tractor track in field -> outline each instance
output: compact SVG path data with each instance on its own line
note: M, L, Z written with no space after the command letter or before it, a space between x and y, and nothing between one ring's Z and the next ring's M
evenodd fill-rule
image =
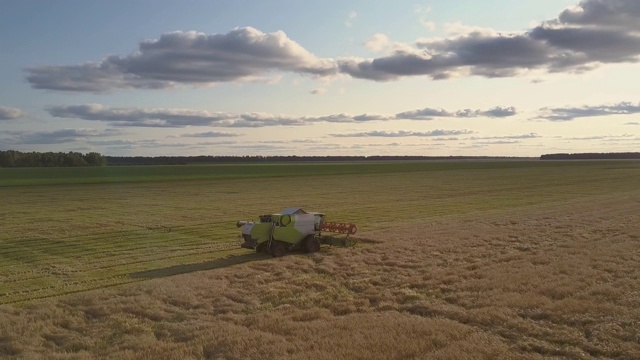
M85 247L92 252L98 249L102 249L117 248L129 242L141 239L148 239L151 231L140 233L135 233L131 231L112 233L112 232L67 237L63 240L47 238L34 239L24 238L13 241L8 241L4 242L5 247L17 247L17 249L4 251L1 255L10 255L16 253L22 253L26 250L45 252L55 249L64 248L68 249L69 246L80 247ZM154 239L153 245L175 242L176 238L162 240ZM189 233L177 231L173 231L174 235L183 236L192 234L196 232ZM98 246L93 246L100 241L105 241L105 238L109 238L108 243L103 243ZM199 237L203 239L212 240L212 238L201 236ZM119 240L114 241L114 238Z
M0 279L10 282L9 278L13 276L20 276L38 271L46 272L50 274L54 271L67 274L106 269L139 263L181 257L193 254L214 253L230 250L238 248L238 243L233 243L220 243L215 245L201 246L195 246L186 250L182 246L180 250L170 249L165 251L146 253L146 255L134 254L123 256L100 262L93 261L89 265L85 264L74 268L55 266L47 264L43 264L36 269L1 274ZM133 250L142 250L148 247L132 249ZM169 256L161 256L168 253L172 254ZM125 261L134 259L137 261ZM26 264L37 264L36 262Z
M84 291L128 283L141 280L130 277L133 273L152 270L158 266L153 264L177 265L175 260L180 258L198 260L211 253L211 258L216 258L228 251L239 248L239 242L221 234L212 234L208 222L178 226L123 224L135 229L119 230L52 238L47 234L17 238L3 242L5 249L0 255L4 260L0 266L0 304L14 303Z
M113 260L109 260L101 262L93 262L88 266L71 268L47 265L43 265L31 270L5 274L0 275L0 281L5 284L29 281L52 276L70 276L81 273L105 270L126 266L165 260L182 257L195 254L216 253L238 248L237 244L222 244L218 246L194 247L186 250L182 249L178 251L167 251L151 253L147 252L145 256L137 255L123 256ZM37 273L37 275L29 277L24 275ZM168 253L172 254L169 256L162 256Z
M71 237L60 240L47 238L33 239L21 239L10 242L5 242L5 250L0 256L19 261L25 264L33 263L37 261L29 261L31 253L47 254L45 256L59 256L71 258L78 255L89 254L94 258L101 255L112 256L122 253L150 248L170 248L176 246L199 246L208 242L219 242L220 239L198 235L198 240L185 241L186 237L193 238L193 233L202 233L198 231L186 231L179 228L172 233L177 235L171 238L163 239L154 238L152 242L149 241L149 232L134 234L130 231L109 232ZM132 246L131 243L145 242L138 246ZM109 238L108 242L104 242L104 238Z
M104 278L70 281L60 285L55 285L43 286L36 288L0 293L0 304L9 304L53 297L58 296L110 287L140 281L125 275L117 275Z
M94 267L74 270L55 275L53 277L61 280L62 284L43 286L39 286L35 288L28 288L29 283L32 283L38 280L46 280L52 278L52 274L47 272L43 272L36 276L26 278L8 279L3 279L3 284L11 284L22 289L19 290L0 292L0 304L7 304L57 296L78 292L87 291L129 283L143 280L130 276L134 273L141 271L154 270L143 267L134 271L127 271L126 273L107 276L104 277L100 276L89 279L68 279L67 276L89 272L103 272L106 274L109 269L126 268L132 269L132 265L163 261L187 257L195 253L200 254L218 254L237 249L237 243L220 245L206 249L195 249L191 251L174 252L167 256L152 256L134 261L123 262L119 262L115 264L101 265ZM19 285L24 282L27 287L20 287ZM25 271L20 274L24 275ZM114 282L115 279L119 280Z
M106 263L120 263L124 260L136 257L141 257L151 256L157 260L158 255L166 252L187 254L205 251L210 252L238 247L237 242L218 242L211 245L203 244L203 241L193 241L191 242L180 242L178 249L167 246L158 251L158 243L145 244L145 245L114 250L99 248L92 251L81 251L65 253L66 256L62 256L52 253L49 248L45 248L42 252L52 256L45 257L43 263L43 259L31 260L27 260L20 257L13 257L12 259L20 262L21 265L29 265L40 264L45 267L48 266L46 259L67 260L72 264L59 261L54 262L58 264L62 263L69 267L78 269L81 271L98 267L96 264L100 265ZM0 268L0 272L6 268L12 268L13 265L8 264ZM87 268L87 262L81 260L85 259L90 260L89 266ZM0 274L1 280L8 273ZM22 253L30 249L25 248ZM69 246L74 246L74 244L69 244ZM142 254L151 254L149 255L140 255Z
M119 254L132 252L137 250L158 249L162 249L165 251L174 251L173 247L178 247L183 250L186 247L200 248L209 246L201 240L185 242L171 239L138 246L126 246L126 244L136 240L133 238L129 238L119 242L103 247L97 247L93 248L72 243L61 246L39 248L36 252L48 255L47 257L58 257L62 259L73 259L73 256L90 255L92 260L110 257L114 257L118 259L123 258ZM35 251L30 247L23 247L23 249L11 252L3 253L4 257L19 261L23 264L28 264L41 263L41 259L33 260L29 260L28 251ZM85 248L83 249L67 249L70 247ZM11 256L15 254L23 256ZM169 244L174 246L163 246ZM216 243L224 243L222 242L213 242Z

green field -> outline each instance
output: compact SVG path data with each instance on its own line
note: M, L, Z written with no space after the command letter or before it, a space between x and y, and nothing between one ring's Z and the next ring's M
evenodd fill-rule
M0 358L17 359L368 359L459 359L462 353L473 359L640 359L640 161L484 161L480 162L405 162L80 168L58 169L0 169ZM315 254L294 254L276 259L239 248L237 220L250 220L291 205L325 212L329 220L355 222L359 227L359 244L353 248L325 247Z
M99 167L37 168L0 168L0 187L11 186L89 184L144 182L202 180L251 178L359 174L396 173L431 171L487 169L503 169L562 167L581 167L593 165L595 162L512 161L490 162L473 161L463 162L436 161L430 162L407 161L379 162L359 163L355 162L323 163L259 164L236 164L181 166L121 166Z
M66 168L0 169L0 304L13 303L144 280L135 274L181 265L202 263L217 258L247 253L239 248L238 231L234 221L256 219L257 215L295 206L325 212L330 220L356 222L361 235L426 219L533 206L614 195L638 196L640 192L640 163L631 161L561 162L519 161L498 162L414 162L239 165Z

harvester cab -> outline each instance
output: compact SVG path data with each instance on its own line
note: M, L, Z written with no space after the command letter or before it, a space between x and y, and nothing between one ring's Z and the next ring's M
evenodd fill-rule
M284 256L286 252L298 249L310 253L319 251L321 244L348 246L355 246L355 239L348 237L355 234L357 230L356 224L346 223L324 222L325 214L318 212L307 212L300 208L288 208L278 213L258 216L260 222L244 221L238 221L236 225L242 229L242 237L244 241L240 247L254 250L258 252L269 252L275 257ZM334 235L323 235L322 232L347 235L343 237L338 237Z

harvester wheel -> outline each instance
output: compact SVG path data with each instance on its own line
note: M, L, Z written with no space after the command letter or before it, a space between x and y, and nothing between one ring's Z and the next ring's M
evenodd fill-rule
M304 246L304 248L307 253L314 253L319 251L320 249L320 243L319 241L316 237L310 236L305 239Z
M272 241L270 248L270 252L273 258L274 257L281 257L285 255L286 254L286 250L283 244L277 241Z
M256 252L259 253L264 253L268 252L267 244L268 244L267 242L263 242L263 243L258 244L256 248Z

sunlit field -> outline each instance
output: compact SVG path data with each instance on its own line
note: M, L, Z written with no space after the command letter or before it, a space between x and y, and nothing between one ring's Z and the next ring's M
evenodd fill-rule
M322 359L503 358L640 358L640 163L632 161L558 162L433 162L127 167L87 169L0 169L0 357L27 358ZM314 255L295 253L276 259L239 248L237 222L291 206L327 213L328 220L358 223L360 241L355 248L324 247Z

